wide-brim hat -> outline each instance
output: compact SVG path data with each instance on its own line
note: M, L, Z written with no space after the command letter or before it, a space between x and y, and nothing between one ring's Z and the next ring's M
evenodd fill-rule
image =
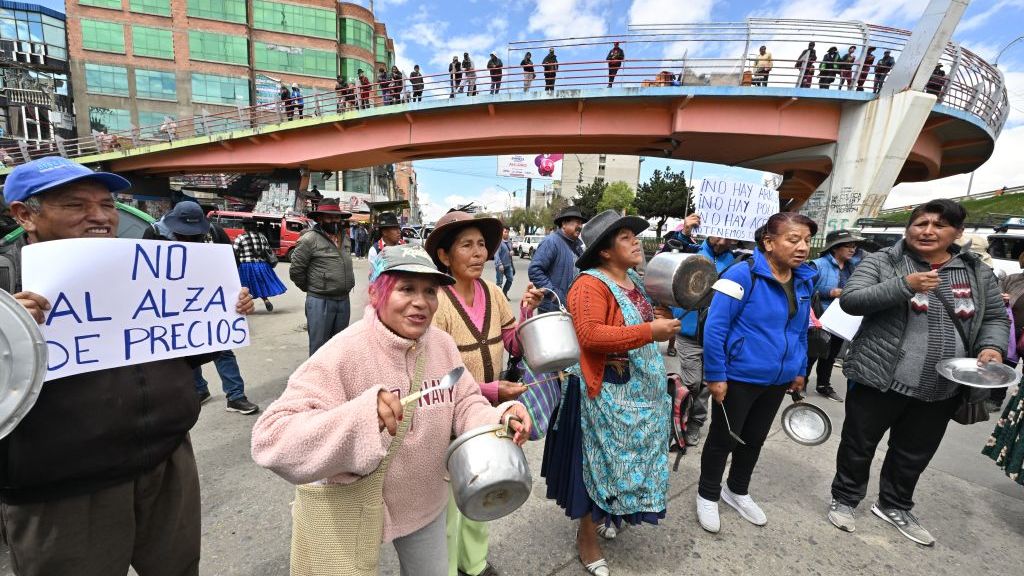
M583 253L576 259L576 267L581 270L592 268L599 263L599 251L604 241L622 228L627 228L638 235L650 227L649 221L637 216L623 216L614 210L607 210L594 216L582 229L581 238L585 246Z
M342 210L337 202L325 202L320 204L319 204L315 210L309 212L309 216L324 215L338 215L345 219L352 217L352 212Z
M379 253L371 271L370 282L375 282L381 274L389 272L399 272L428 275L437 278L442 285L451 285L456 282L454 278L438 270L431 257L421 246L406 244L387 246Z
M424 245L427 252L437 266L442 267L443 263L438 259L438 248L444 239L468 227L477 227L483 236L488 253L487 260L492 259L502 239L503 225L499 219L490 217L474 218L471 214L460 211L451 211L443 216L438 220L434 229L428 236Z
M853 243L858 244L866 242L866 238L860 236L854 232L846 229L842 229L831 232L827 234L825 244L819 253L823 255L826 254L834 247L841 244Z
M169 230L177 236L197 236L207 234L210 230L210 224L200 205L192 201L182 201L175 205L171 211L164 215L162 220Z
M396 214L392 212L382 212L377 219L377 224L378 228L400 228L401 225Z
M567 206L558 213L554 219L554 223L557 228L562 220L572 218L578 218L585 223L589 220L583 216L579 208L575 206Z

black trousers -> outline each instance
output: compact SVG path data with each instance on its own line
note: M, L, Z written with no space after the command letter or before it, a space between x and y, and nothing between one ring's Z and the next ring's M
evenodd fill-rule
M891 391L883 392L869 386L854 384L850 389L845 402L846 414L837 456L836 473L832 485L832 496L839 502L855 508L865 497L872 463L876 448L886 431L890 433L888 447L881 471L878 502L883 507L910 510L914 507L913 496L917 483L939 446L958 401L958 397L936 402L925 402Z
M621 62L614 62L610 61L608 64L608 87L612 87L613 83L618 72L621 66Z
M834 364L840 352L844 342L842 338L832 335L830 340L828 356L823 359L808 357L807 372L808 381L817 362L817 370L814 372L816 377L815 384L816 388L820 390L831 387L831 380Z
M556 72L544 72L545 84L545 90L550 92L554 91L556 78Z
M754 468L758 460L761 449L789 385L768 386L734 382L729 382L726 396L722 405L712 400L712 416L710 430L703 448L698 493L703 499L718 502L721 491L721 482L729 455L733 455L727 483L730 491L738 495L746 495ZM740 444L729 435L727 426L723 419L723 409L728 417L732 430L742 438L746 445Z

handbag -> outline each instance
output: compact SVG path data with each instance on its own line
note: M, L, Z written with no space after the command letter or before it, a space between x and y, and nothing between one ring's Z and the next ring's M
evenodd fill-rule
M534 374L527 365L525 361L520 361L516 368L522 372L522 384L528 388L518 399L520 403L524 405L533 423L530 434L530 440L538 440L544 437L561 399L561 373L542 373Z
M278 258L273 250L267 249L264 253L264 258L271 268L275 268L279 262Z
M963 425L969 425L989 420L989 413L985 406L984 401L989 398L990 391L986 389L979 389L961 385L956 408L952 416L952 420ZM970 342L962 324L954 312L952 305L941 291L936 290L935 294L942 304L944 309L949 316L958 332L966 349L970 349Z
M297 486L292 513L293 519L290 570L291 576L376 576L379 572L379 556L383 533L383 484L390 462L401 446L415 414L416 402L410 402L404 409L403 418L382 462L372 473L350 484L310 484ZM423 380L426 352L417 358L410 394L418 393Z
M810 322L807 341L808 357L816 359L826 359L830 353L831 345L831 336L822 326L819 319L823 312L821 302L820 296L816 291L812 297L812 304L810 314Z

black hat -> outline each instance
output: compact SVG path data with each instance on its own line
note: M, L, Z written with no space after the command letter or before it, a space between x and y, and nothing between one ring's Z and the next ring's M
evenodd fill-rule
M585 223L588 219L584 217L578 207L574 206L567 206L560 211L554 219L555 226L559 226L561 220L572 218L577 218L581 220Z
M866 239L849 230L842 229L828 233L826 237L825 244L820 253L823 255L827 253L836 246L842 244L856 243L857 244L865 242Z
M377 226L382 229L385 228L402 227L395 213L391 212L382 212L377 219Z
M627 228L638 234L649 228L650 224L643 218L636 216L622 216L614 210L609 209L598 214L583 227L581 238L586 248L576 261L576 267L581 270L592 268L600 263L598 253L604 240L623 228Z
M196 236L208 233L210 229L210 224L199 204L192 201L182 201L175 205L172 210L165 214L162 220L169 230L177 236Z

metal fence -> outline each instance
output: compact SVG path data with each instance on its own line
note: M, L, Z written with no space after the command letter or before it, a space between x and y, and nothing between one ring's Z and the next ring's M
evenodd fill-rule
M694 86L744 87L744 94L756 95L758 90L774 88L796 89L809 98L825 91L874 92L886 81L878 63L886 49L897 59L911 32L856 22L751 19L744 22L633 26L627 34L600 37L541 40L509 43L504 67L489 69L477 62L470 71L426 75L415 79L406 72L400 80L356 82L340 90L308 94L304 97L199 115L121 131L96 132L78 139L18 144L19 148L0 150L0 159L6 167L47 155L81 158L145 146L284 124L309 117L347 119L377 108L399 111L426 100L453 100L468 104L482 94L516 94L524 99L569 97L616 88L656 88ZM941 58L947 75L933 77L926 89L936 95L940 104L978 117L997 137L1011 110L1002 73L973 53L956 44L949 44ZM856 60L826 67L822 59L831 44L845 51L853 47ZM591 57L558 63L544 62L549 49ZM602 53L616 41L628 54L621 62L608 62ZM771 69L765 70L758 50L763 44L771 54ZM815 62L801 54L811 40L817 43ZM629 53L651 53L652 49L662 51L662 57L634 58ZM532 68L519 64L527 51L535 53ZM867 61L867 47L875 47L875 63Z

